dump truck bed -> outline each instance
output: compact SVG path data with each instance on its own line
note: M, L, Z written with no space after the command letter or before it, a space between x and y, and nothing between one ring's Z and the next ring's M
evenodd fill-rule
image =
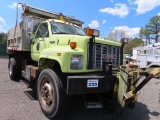
M7 34L7 49L9 50L24 51L30 51L31 35L30 37L27 31L27 29L30 29L31 30L31 34L33 34L33 36L36 29L39 24L40 23L45 20L45 19L37 17L30 16L26 15L24 15L23 18L22 22L21 22L15 27L9 30Z

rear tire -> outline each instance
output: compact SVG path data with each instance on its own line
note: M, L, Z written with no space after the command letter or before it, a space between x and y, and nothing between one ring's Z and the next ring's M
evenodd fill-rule
M45 115L46 117L50 118L54 118L63 113L68 109L69 105L69 97L66 93L62 82L61 80L53 70L49 69L46 69L42 71L39 76L37 86L37 94L40 106L42 111Z
M9 67L8 65L9 69L9 76L11 80L15 80L20 79L20 69L19 71L16 67L16 62L14 58L10 58L9 61Z

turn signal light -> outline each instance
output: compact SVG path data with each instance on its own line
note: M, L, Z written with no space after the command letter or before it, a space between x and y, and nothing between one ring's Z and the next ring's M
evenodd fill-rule
M70 42L70 47L71 49L75 49L77 44L76 42Z

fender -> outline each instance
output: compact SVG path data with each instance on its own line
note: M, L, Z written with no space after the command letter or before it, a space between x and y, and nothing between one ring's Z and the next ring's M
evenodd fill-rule
M68 68L68 65L69 63L65 61L68 61L69 58L68 53L66 53L61 51L57 52L59 51L53 51L53 48L52 51L45 50L41 52L40 59L39 57L38 65L40 69L41 70L42 70L48 67L49 68L53 67L56 62L58 62L60 66L62 72L67 72Z
M152 67L154 66L155 67L160 67L160 62L153 62L147 66L149 67L147 68Z

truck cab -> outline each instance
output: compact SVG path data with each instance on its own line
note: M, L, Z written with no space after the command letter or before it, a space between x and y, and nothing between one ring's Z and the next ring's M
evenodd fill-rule
M40 66L45 58L50 59L54 60L52 61L58 62L61 68L62 72L82 72L93 71L93 69L89 70L88 68L87 70L87 63L85 62L89 56L88 57L87 49L90 38L90 36L87 36L85 32L82 30L81 26L79 26L73 23L67 22L63 20L51 19L45 21L40 24L35 32L35 34L32 39L31 46L31 57L35 62L36 60ZM114 64L116 65L120 65L120 47L121 44L114 42L101 39L97 37L95 39L96 42L99 42L99 47L101 47L96 49L103 49L104 46L100 46L100 43L106 44L104 43L107 42L112 45L106 46L104 55L108 61L108 62L114 60ZM107 55L107 49L111 49L112 53L113 54ZM77 66L80 68L75 68L76 64L76 59L75 61L76 58L79 62ZM97 68L102 69L102 64ZM64 64L67 59L68 63L69 64ZM75 46L73 49L71 45ZM98 47L98 43L96 46ZM100 52L102 51L98 51L96 52Z
M44 49L50 48L54 47L58 45L69 45L74 35L79 35L84 36L85 34L82 29L78 26L71 23L72 24L71 26L69 22L67 22L60 20L55 19L51 19L41 23L37 29L35 33L34 37L32 41L31 48L31 55L33 60L38 61L41 53ZM40 45L41 43L41 47Z

